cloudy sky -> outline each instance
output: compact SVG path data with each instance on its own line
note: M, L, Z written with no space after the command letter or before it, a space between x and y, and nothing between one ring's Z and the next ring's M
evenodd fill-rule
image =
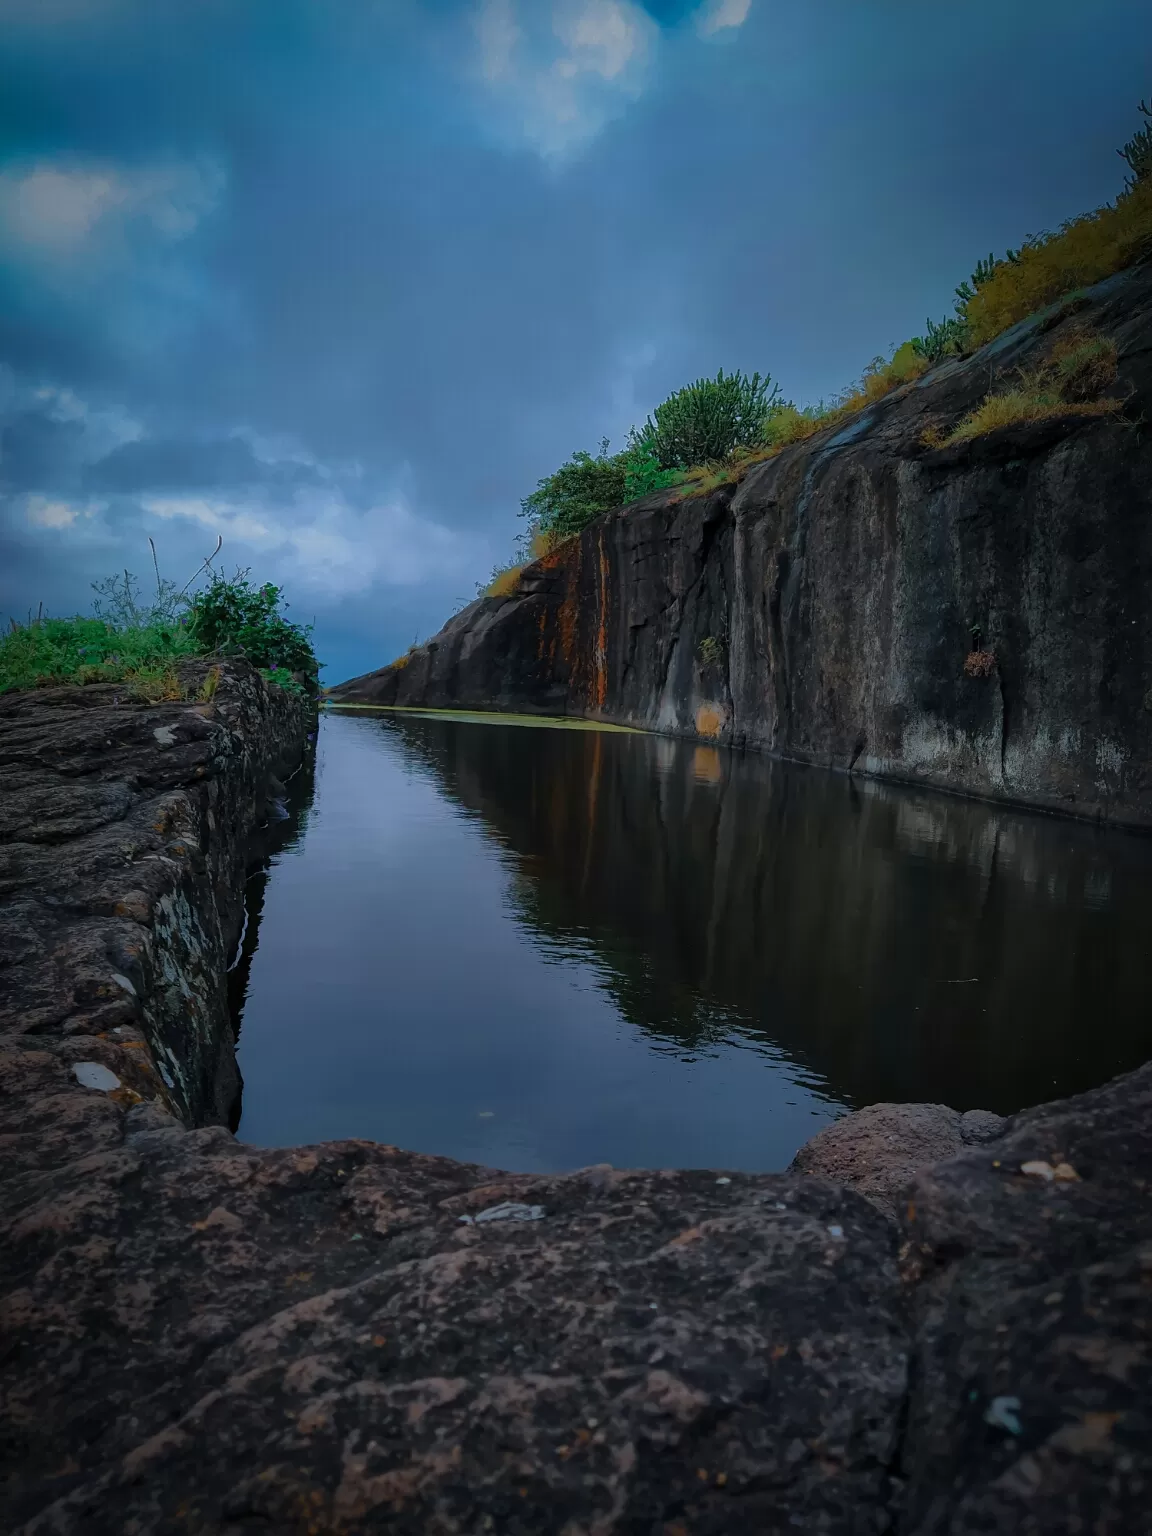
M0 614L87 609L92 580L124 565L145 574L151 533L166 573L183 579L223 535L222 562L283 583L295 618L313 618L329 682L382 663L439 624L511 550L520 498L575 449L622 438L669 390L718 367L768 371L801 402L835 393L873 356L942 315L977 258L1115 195L1124 177L1115 149L1137 125L1136 102L1152 90L1152 16L1146 0L598 0L0 0Z

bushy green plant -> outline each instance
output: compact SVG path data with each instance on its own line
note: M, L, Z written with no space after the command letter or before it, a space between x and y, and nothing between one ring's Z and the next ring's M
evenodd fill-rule
M1138 111L1148 120L1118 152L1128 165L1131 173L1126 179L1126 189L1130 191L1140 182L1152 179L1152 107L1141 100Z
M721 368L715 379L702 378L674 393L656 408L636 437L636 442L665 469L685 469L722 460L738 447L753 447L762 444L765 424L780 404L779 389L767 375L744 376L739 370L726 376Z
M602 512L623 504L626 498L626 472L622 455L609 456L609 440L604 438L596 456L584 450L575 452L557 471L539 481L536 490L521 502L521 515L530 518L530 533L538 531L562 538L577 533Z
M683 480L684 472L682 467L667 468L662 465L651 445L634 430L630 435L628 448L621 456L624 461L624 502L630 502L658 491L669 488Z
M280 611L283 590L270 582L256 587L249 579L249 571L239 569L231 579L213 572L207 587L191 598L188 607L188 626L197 647L203 654L242 655L274 681L286 681L294 674L299 674L310 689L316 687L317 663L310 639L312 626L302 626L286 619Z
M541 535L550 543L576 534L602 513L678 482L684 476L681 470L663 468L648 444L633 432L624 451L611 456L607 437L602 440L596 456L582 450L575 453L559 470L539 481L536 490L521 502L521 514L531 520L523 541L526 553Z
M937 323L927 319L925 336L914 338L911 344L916 353L930 364L938 363L950 355L962 355L973 347L973 336L969 316L969 305L1002 268L1020 262L1022 249L1008 250L1002 258L996 258L992 252L978 262L970 278L955 289L954 314Z
M941 361L948 355L958 355L963 351L968 338L968 326L960 316L950 316L937 323L927 318L925 336L912 338L912 345L918 355L933 365Z

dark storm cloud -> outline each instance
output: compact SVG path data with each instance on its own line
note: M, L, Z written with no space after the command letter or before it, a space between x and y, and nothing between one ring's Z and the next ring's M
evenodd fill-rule
M0 432L0 487L11 493L35 489L46 490L64 489L75 485L78 474L78 462L84 437L84 426L76 421L58 421L36 410L25 410L7 423Z
M7 548L0 605L22 608L27 587L56 592L55 606L85 600L88 579L138 555L151 531L181 568L222 530L230 552L286 581L353 669L375 663L433 628L511 546L520 498L575 448L622 435L673 387L720 366L769 369L788 393L810 400L845 386L871 356L941 314L976 258L1115 194L1123 171L1113 149L1132 129L1152 35L1146 0L1100 0L1087 27L1080 0L894 4L889 0L691 0L469 0L469 4L307 0L0 0L0 86L7 102L0 179L0 358L16 371L7 405L0 394Z
M82 485L86 491L128 493L145 491L184 490L261 485L288 486L319 483L321 479L314 465L261 462L246 441L235 437L203 441L191 440L149 439L124 443L85 469Z

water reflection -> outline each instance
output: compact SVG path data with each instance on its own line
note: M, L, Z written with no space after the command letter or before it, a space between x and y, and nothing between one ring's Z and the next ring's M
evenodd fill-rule
M1152 843L946 797L924 795L652 737L480 725L406 716L331 717L323 723L319 799L306 835L274 866L244 1013L245 1136L274 1142L353 1133L511 1166L572 1166L597 1160L781 1167L804 1136L840 1107L887 1099L926 1099L1006 1111L1096 1084L1152 1055L1147 926ZM313 1030L321 1013L325 1035L348 1060L320 1059Z

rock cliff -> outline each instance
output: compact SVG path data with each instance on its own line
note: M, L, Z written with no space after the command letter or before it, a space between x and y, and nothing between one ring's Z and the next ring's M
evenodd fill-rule
M39 1158L68 1154L72 1111L96 1103L93 1094L27 1102L10 1085L48 1056L70 1076L110 1085L102 1072L115 1077L123 1101L158 1097L188 1125L229 1124L238 1109L240 1088L227 990L227 967L242 924L244 871L254 828L277 789L276 775L299 762L314 710L301 698L267 685L245 663L231 663L211 700L146 706L132 699L123 685L54 688L0 696L0 1133L13 1157L13 1137ZM209 671L209 663L189 662L180 670L193 695Z
M470 707L585 716L771 751L795 759L1135 825L1152 824L1152 437L1144 421L1152 405L1152 265L1145 263L1021 324L968 359L949 361L852 418L754 468L740 484L686 500L665 492L604 516L578 537L524 571L516 595L473 602L434 638L392 665L331 690L339 701L414 707ZM1060 338L1085 325L1117 342L1122 417L1064 416L1002 429L951 448L924 447L926 427L951 428L989 392L1043 361ZM983 676L965 673L975 630L987 660Z

